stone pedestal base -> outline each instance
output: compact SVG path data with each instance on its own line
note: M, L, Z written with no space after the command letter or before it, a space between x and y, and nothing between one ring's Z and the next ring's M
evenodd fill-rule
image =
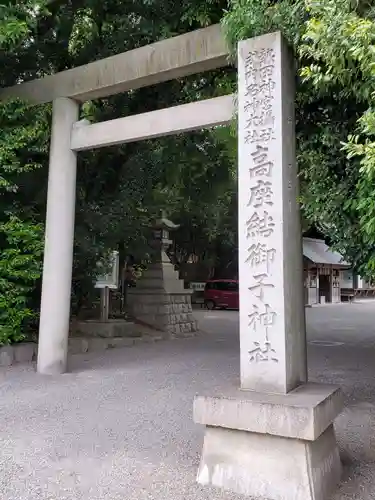
M190 292L170 293L163 292L162 290L150 290L133 288L128 293L127 301L127 306L129 313L142 322L164 332L165 337L183 337L191 334L197 331L197 322L193 315Z
M343 404L341 392L338 388L316 384L307 384L286 395L269 395L251 392L233 391L220 397L198 397L194 404L194 418L196 422L206 425L206 431L201 462L197 479L200 484L210 485L252 497L270 500L326 500L340 481L341 465L332 422L342 410Z

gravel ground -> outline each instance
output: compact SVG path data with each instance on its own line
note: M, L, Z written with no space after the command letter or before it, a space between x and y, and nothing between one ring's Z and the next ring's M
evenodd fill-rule
M196 311L202 331L199 338L149 344L127 349L118 349L99 354L72 356L71 373L58 377L47 378L37 375L32 367L20 366L0 370L0 500L238 500L243 497L201 487L195 483L203 436L203 428L192 422L192 403L195 395L207 391L214 393L223 380L238 383L239 358L237 313L222 311ZM375 499L375 356L375 302L357 304L319 307L307 310L310 370L311 380L340 384L346 395L346 410L337 420L336 430L345 467L342 486L331 500Z

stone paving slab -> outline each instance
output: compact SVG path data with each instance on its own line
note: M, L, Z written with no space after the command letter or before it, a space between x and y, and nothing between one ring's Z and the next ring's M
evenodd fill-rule
M223 383L238 384L239 355L237 330L239 314L228 311L195 311L202 328L199 337L164 342L139 344L131 348L116 349L72 356L70 360L71 373L57 377L43 377L36 374L31 366L21 365L0 369L0 498L6 500L238 500L242 497L198 486L195 481L203 439L203 428L192 421L193 400L196 394L213 392ZM310 309L307 313L309 340L331 340L331 345L309 344L310 376L313 381L340 384L344 389L346 410L337 420L336 430L345 466L342 486L331 500L374 500L375 493L375 303Z

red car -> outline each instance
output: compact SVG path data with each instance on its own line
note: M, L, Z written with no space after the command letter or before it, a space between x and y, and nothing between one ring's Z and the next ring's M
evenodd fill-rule
M205 306L209 309L221 308L222 309L239 309L239 282L236 280L211 280L206 283L204 293L204 300Z

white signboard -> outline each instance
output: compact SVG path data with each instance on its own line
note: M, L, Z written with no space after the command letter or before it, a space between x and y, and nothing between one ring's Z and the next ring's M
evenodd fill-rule
M95 284L95 288L105 288L107 287L111 289L117 289L119 285L118 281L119 279L119 252L116 251L112 252L111 260L112 266L110 270L107 274L99 275L97 276L97 280ZM102 263L98 263L98 268L102 267Z

